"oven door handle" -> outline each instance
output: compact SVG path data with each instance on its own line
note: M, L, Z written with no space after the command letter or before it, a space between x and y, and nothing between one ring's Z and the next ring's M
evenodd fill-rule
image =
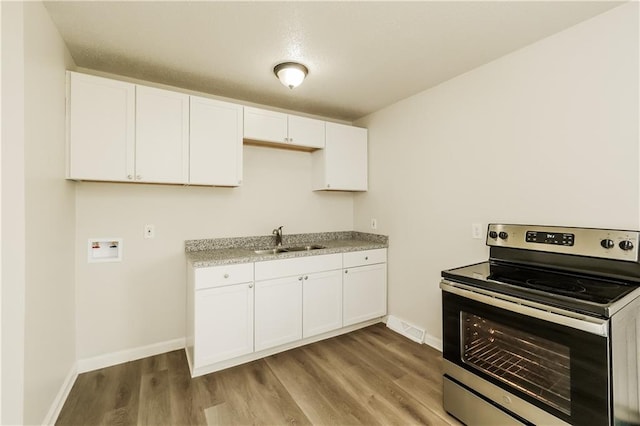
M442 280L439 287L444 291L483 303L492 306L498 307L506 310L542 320L551 322L604 337L608 337L609 331L609 324L608 320L585 316L578 313L562 310L562 313L557 313L561 310L521 299L517 299L504 295L485 290L481 290L458 283Z

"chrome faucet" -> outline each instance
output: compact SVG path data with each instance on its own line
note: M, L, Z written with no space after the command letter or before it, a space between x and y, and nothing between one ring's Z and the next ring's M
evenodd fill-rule
M282 246L282 230L283 226L280 226L272 231L272 232L275 236L276 240L276 246Z

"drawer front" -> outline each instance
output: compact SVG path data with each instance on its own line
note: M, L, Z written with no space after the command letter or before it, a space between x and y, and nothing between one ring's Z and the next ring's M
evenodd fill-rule
M342 256L339 252L335 254L310 256L278 260L259 262L255 263L255 277L256 281L271 279L280 277L284 277L340 269L342 268Z
M365 251L348 252L343 254L343 262L344 268L374 264L381 263L386 263L387 259L387 248L382 249L364 250Z
M253 281L254 273L253 263L248 263L244 264L237 264L216 266L212 267L198 268L195 271L195 288L200 289L228 285Z

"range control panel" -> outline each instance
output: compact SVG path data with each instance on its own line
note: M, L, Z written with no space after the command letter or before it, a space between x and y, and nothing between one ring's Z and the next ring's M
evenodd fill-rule
M525 238L526 242L570 246L574 245L575 234L571 233L562 233L547 231L527 231Z
M487 245L568 254L638 262L638 247L640 243L640 231L635 231L587 228L580 228L534 225L494 224L488 224Z

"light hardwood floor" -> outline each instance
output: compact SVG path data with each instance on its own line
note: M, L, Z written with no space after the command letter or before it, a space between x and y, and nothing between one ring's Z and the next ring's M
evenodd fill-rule
M57 421L56 425L281 425L285 424L342 425L461 425L443 411L442 404L442 357L437 350L413 342L389 330L381 323L348 334L305 346L236 367L192 379L189 373L184 351L176 351L79 375Z

